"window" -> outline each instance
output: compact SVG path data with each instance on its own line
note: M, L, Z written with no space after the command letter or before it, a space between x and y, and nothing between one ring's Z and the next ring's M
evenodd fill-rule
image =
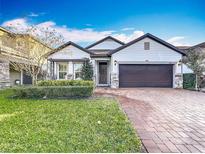
M59 72L59 79L66 79L67 78L68 64L69 63L60 63L58 64L59 68L58 66Z
M144 42L144 50L150 50L150 42Z
M77 62L79 63L74 63L74 79L78 80L81 79L81 71L83 64L84 63Z

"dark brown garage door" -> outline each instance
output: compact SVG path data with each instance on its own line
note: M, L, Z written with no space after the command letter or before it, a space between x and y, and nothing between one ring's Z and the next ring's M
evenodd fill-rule
M122 87L172 87L173 75L173 65L165 65L153 64L141 64L120 64L119 67L119 86Z

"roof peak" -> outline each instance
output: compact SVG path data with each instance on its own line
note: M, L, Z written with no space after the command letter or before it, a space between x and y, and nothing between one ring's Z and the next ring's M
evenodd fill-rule
M77 44L71 41L69 41L63 44L57 48L53 50L47 54L46 55L47 57L57 52L62 49L66 48L67 46L71 45L83 51L89 53L87 54L91 54L91 52Z
M171 49L176 51L177 52L183 54L181 55L185 55L185 53L173 45L153 35L149 33L147 33L131 41L116 49L112 51L110 51L109 55L112 55L114 53L118 52L118 51L127 47L147 37L151 38L152 39L161 44L162 44L167 47Z
M87 49L88 49L98 44L99 44L108 39L111 39L116 42L122 45L126 44L125 43L117 39L112 36L108 35L110 36L107 36L101 39L86 47L84 48Z

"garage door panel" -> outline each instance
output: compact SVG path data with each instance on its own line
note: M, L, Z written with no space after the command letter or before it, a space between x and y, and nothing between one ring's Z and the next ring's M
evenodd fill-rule
M119 80L120 87L172 87L172 79L173 69L173 65L150 65L126 64L121 64L119 67Z
M120 87L170 87L172 86L168 86L167 83L168 82L159 82L161 83L157 82L158 83L150 82L120 82Z

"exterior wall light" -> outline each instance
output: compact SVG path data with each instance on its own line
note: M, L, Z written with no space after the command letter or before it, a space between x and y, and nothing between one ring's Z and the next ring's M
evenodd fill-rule
M182 59L178 62L178 66L182 65Z
M117 61L115 59L114 63L115 67L117 65Z

